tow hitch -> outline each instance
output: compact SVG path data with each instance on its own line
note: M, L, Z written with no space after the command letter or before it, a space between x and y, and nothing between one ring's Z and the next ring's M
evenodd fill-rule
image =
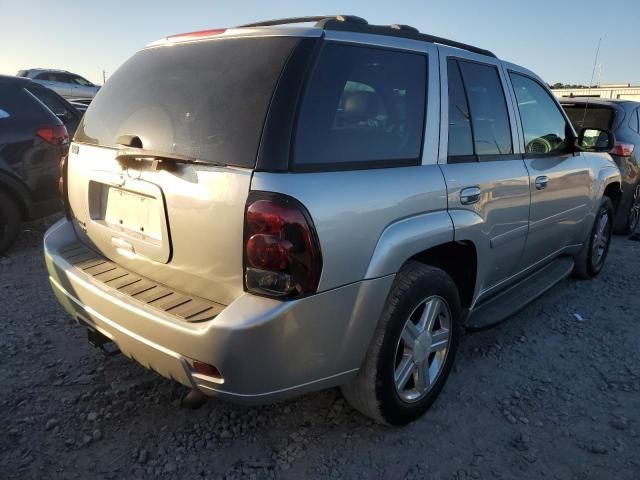
M107 356L112 356L120 353L120 351L116 344L110 339L98 331L89 326L85 324L87 332L87 337L90 344L95 347L101 350Z

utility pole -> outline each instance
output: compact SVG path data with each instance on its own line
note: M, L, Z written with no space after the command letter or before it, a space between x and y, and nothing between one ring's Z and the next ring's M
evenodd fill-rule
M106 83L107 71L103 69L102 71L103 83L103 84Z

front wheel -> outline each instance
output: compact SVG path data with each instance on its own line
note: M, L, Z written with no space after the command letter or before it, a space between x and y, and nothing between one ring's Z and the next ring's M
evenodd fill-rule
M461 330L461 308L457 288L449 275L440 269L409 261L397 275L364 362L355 379L342 387L342 392L349 403L362 413L381 423L393 425L403 425L419 417L429 408L440 392L451 370Z
M613 227L614 210L612 201L606 196L602 198L591 232L581 250L575 259L574 276L585 279L589 279L598 275L604 266L610 245Z

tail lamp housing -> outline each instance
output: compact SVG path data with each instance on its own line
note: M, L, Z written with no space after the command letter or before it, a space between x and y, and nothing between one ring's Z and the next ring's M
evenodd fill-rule
M53 145L67 145L69 142L69 137L67 129L64 125L54 125L56 126L39 128L36 132L36 135L45 141Z
M295 298L315 293L318 286L322 265L321 251L317 235L309 213L303 205L293 198L286 195L266 192L251 192L245 212L244 239L244 274L245 290L253 294L285 299Z
M634 150L634 144L621 143L617 142L616 143L610 153L614 155L626 157L632 155Z

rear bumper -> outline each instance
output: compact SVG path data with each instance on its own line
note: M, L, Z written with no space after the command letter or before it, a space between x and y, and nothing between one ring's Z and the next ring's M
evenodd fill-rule
M52 287L59 301L72 316L113 340L124 354L165 376L210 395L246 403L264 403L343 383L356 373L364 357L393 279L389 276L360 282L298 300L282 302L244 293L212 320L201 323L188 323L172 315L150 307L109 287L67 262L59 252L77 239L70 223L63 219L50 228L44 239L45 257ZM198 360L214 366L221 372L222 380L193 373L190 360Z

